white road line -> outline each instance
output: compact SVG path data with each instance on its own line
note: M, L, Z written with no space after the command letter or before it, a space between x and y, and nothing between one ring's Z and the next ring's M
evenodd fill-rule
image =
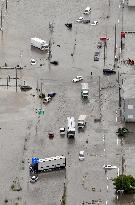
M106 199L106 205L108 204L108 201Z
M109 179L107 175L107 181Z
M119 139L117 137L117 144L118 146Z
M105 148L104 151L105 153Z
M119 4L119 9L121 7Z
M118 18L118 22L119 24L119 20Z
M107 192L108 190L108 184L107 186Z

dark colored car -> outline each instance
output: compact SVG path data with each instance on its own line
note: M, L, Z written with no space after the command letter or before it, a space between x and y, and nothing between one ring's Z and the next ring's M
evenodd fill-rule
M103 74L108 75L112 74L116 74L116 71L111 69L103 69Z
M81 22L85 24L90 23L90 20L89 19L85 19Z
M55 96L57 94L55 93L50 93L49 92L48 97L52 97L51 98Z
M95 52L94 55L94 61L99 61L100 52Z

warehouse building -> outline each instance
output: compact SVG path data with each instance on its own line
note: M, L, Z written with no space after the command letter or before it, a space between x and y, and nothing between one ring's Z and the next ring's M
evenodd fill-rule
M131 76L129 75L125 77L128 78L124 80L123 83L121 93L121 98L122 114L122 119L126 122L135 122L135 76L133 75Z

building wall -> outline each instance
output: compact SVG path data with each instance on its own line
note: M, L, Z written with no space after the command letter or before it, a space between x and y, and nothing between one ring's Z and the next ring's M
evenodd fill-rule
M128 1L128 6L135 6L135 0L128 0L127 3Z
M133 99L134 98L130 99L123 99L122 102L122 115L124 119L125 122L135 122L135 98Z

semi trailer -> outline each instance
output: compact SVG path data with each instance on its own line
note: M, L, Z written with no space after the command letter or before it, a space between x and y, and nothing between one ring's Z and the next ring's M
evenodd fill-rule
M34 173L38 173L43 172L53 171L66 168L66 156L65 158L62 154L61 156L58 156L47 158L42 159L35 157L32 158L32 164L31 162L29 169L30 167L30 172Z

